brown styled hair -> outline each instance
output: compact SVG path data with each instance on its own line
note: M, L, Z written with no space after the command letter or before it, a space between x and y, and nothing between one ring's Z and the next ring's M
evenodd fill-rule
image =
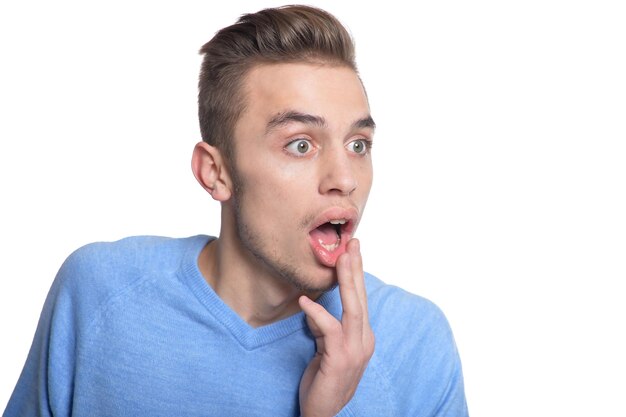
M346 66L356 71L354 45L350 34L335 17L323 10L307 6L294 5L262 10L256 13L243 15L235 24L222 29L208 42L201 49L199 53L204 55L199 81L199 118L202 140L220 149L228 162L232 162L234 147L232 139L235 125L245 108L245 98L242 87L246 75L254 65L284 62L306 62Z

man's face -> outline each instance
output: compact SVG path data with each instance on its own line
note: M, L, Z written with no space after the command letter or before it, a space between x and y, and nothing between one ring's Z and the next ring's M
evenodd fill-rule
M374 127L365 93L357 74L347 67L298 63L258 65L247 74L244 86L246 108L235 127L234 179L236 186L233 204L239 245L247 259L253 259L272 275L279 276L305 292L326 291L336 284L335 264L339 255L345 252L345 246L354 232L363 212L372 182L372 166L370 148Z

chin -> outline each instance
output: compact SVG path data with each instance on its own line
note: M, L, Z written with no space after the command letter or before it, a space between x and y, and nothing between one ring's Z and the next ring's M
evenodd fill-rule
M329 291L335 288L338 283L335 269L322 266L317 268L309 274L302 274L294 275L290 274L286 275L282 274L283 277L297 289L305 293L321 293Z

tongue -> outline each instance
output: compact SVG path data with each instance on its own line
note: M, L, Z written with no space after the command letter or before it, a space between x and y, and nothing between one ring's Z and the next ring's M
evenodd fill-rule
M335 226L329 223L326 223L311 231L310 234L316 241L320 241L326 245L330 245L336 243L339 238L336 231Z

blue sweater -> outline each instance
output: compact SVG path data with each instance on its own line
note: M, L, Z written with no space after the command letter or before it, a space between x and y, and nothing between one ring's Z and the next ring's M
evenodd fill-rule
M182 239L135 237L112 243L90 244L73 253L62 266L49 292L26 364L3 416L295 416L299 415L298 392L300 377L314 353L315 344L307 328L303 312L261 328L252 328L224 304L203 278L197 266L198 255L210 238L205 235ZM382 282L366 273L370 319L376 338L376 349L354 397L339 416L467 416L461 367L451 331L442 312L429 301ZM318 301L337 317L341 315L340 297L336 289L323 295Z

